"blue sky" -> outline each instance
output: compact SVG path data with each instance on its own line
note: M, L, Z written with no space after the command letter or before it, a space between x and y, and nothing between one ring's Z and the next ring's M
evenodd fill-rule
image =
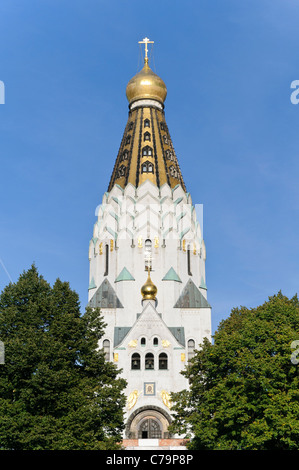
M165 105L166 118L187 188L195 203L204 204L204 234L207 250L206 275L214 332L221 320L228 316L232 308L241 305L255 307L280 290L289 297L298 292L299 278L299 184L299 107L290 103L291 81L299 79L298 56L299 32L298 24L299 4L297 0L169 0L145 2L133 0L37 0L0 0L0 79L5 85L5 104L0 106L0 158L1 164L0 207L1 220L0 243L0 289L35 262L41 274L52 284L57 277L69 281L72 288L78 292L83 308L87 301L88 273L88 247L95 219L95 210L107 188L127 118L128 106L125 94L126 85L141 64L138 41L147 35L155 41L153 69L167 82L168 94Z

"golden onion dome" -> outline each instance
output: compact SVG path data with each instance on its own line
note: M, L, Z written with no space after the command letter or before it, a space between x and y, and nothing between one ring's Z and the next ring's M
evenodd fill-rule
M153 283L150 277L150 270L148 270L148 277L146 283L142 286L141 291L141 295L142 293L143 300L156 300L157 288Z
M166 98L167 93L167 89L165 84L163 80L157 75L152 71L148 64L148 60L146 57L145 61L144 66L141 71L134 76L128 83L126 90L126 95L128 100L130 104L136 100L145 99L150 99L159 101L163 104Z

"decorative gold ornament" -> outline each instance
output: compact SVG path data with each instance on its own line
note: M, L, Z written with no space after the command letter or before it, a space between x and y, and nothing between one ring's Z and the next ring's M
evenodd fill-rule
M118 353L114 353L114 362L118 362L119 358L119 354Z
M162 345L164 348L168 348L171 344L168 340L162 340Z
M134 407L137 401L140 394L141 393L137 391L139 390L133 390L135 391L131 392L127 399L127 407L129 410Z
M169 408L170 409L172 405L171 402L170 398L170 394L164 390L162 390L160 394L160 395L165 406Z
M113 251L114 245L114 240L112 240L114 239L110 240L110 251Z
M183 251L186 252L186 240L183 240L182 245Z
M186 359L185 353L181 353L181 361L184 362L185 362L185 358Z
M137 340L131 340L128 344L129 347L131 348L135 348L137 346L138 342Z
M194 242L193 249L193 253L195 256L197 252L196 248L196 245Z
M153 283L150 277L150 267L148 267L148 277L146 283L142 286L141 291L142 296L144 300L156 300L157 288Z
M102 255L103 253L103 245L102 241L99 245L99 254Z
M142 248L143 247L142 238L143 237L138 237L138 248Z
M159 238L157 237L155 237L155 243L154 248L158 248L159 246Z

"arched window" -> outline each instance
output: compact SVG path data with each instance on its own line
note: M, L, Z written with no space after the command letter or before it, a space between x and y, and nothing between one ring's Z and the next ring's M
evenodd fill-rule
M149 161L145 161L147 162L142 163L141 173L154 173L154 168L153 164Z
M195 353L195 341L191 339L188 342L188 361L189 361L194 357Z
M150 127L150 120L149 119L145 119L144 122L144 127Z
M111 360L110 359L110 341L106 339L106 340L103 341L103 348L106 362L107 361Z
M153 344L154 346L158 346L158 342L159 342L157 337L156 336L153 340Z
M143 146L142 152L142 156L152 156L152 148L148 146L144 147Z
M160 370L164 369L164 370L168 368L168 357L166 353L161 353L159 356L159 368Z
M146 344L146 339L147 338L143 337L141 339L141 346L145 346Z
M145 357L145 369L150 370L150 369L153 370L154 368L154 355L151 353L147 353Z
M144 252L145 266L146 270L149 268L151 268L152 252L152 242L150 239L146 239L145 242L145 248Z
M138 353L134 353L132 356L131 361L131 369L134 370L140 370L140 355Z
M151 136L149 132L145 132L144 135L144 141L151 141Z

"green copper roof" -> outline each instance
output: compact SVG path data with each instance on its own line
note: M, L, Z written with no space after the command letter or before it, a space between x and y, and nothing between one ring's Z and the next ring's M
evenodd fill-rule
M89 302L89 306L96 308L96 307L105 308L123 308L123 307L108 279L105 279L101 285L97 290Z
M115 282L135 280L125 266L115 280Z
M114 347L116 347L120 344L131 329L131 327L114 327Z
M96 284L95 283L94 278L93 276L89 284L88 290L96 288Z
M199 287L203 289L206 289L207 291L207 287L205 282L202 276L201 281L201 283Z
M171 267L162 280L165 281L173 281L182 282L178 275L172 267Z
M182 293L173 308L210 308L210 305L191 279L190 278L183 290Z
M185 346L185 336L184 327L169 327L170 332L171 332L178 342L183 346Z

